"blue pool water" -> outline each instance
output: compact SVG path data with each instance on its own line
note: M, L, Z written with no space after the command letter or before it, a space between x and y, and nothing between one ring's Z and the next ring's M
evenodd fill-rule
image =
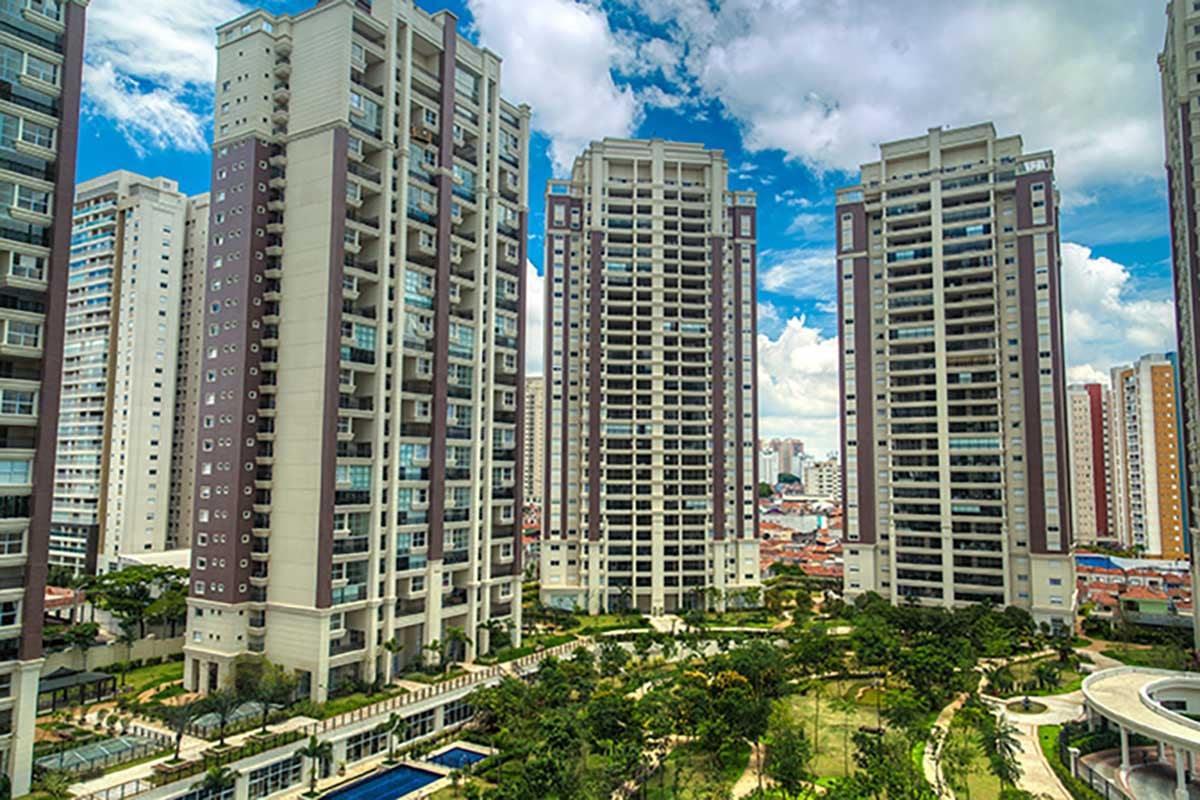
M483 760L485 756L478 752L459 747L456 747L425 760L438 765L452 769L461 769Z
M441 776L435 773L411 767L406 765L402 765L376 776L340 789L325 796L339 800L394 800L424 787L438 780Z

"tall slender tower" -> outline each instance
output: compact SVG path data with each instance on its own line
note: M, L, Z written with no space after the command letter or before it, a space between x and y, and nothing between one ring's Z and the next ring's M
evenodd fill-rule
M90 573L114 570L121 556L166 550L180 300L186 201L173 180L118 171L79 184L76 188L53 519L49 561Z
M523 477L525 502L540 506L542 502L542 478L544 473L545 419L545 380L543 376L531 376L525 379L524 390L525 394L524 449L523 459L524 467Z
M1114 463L1112 442L1111 393L1106 385L1094 383L1068 386L1072 519L1077 544L1119 540L1114 489Z
M0 178L0 382L0 652L0 766L9 779L14 798L30 791L39 674L42 666L42 625L53 494L75 178L86 6L86 0L27 0L0 4L0 22L4 31L0 76L6 91L0 109L0 165L5 173Z
M525 275L528 109L502 100L500 58L460 37L452 13L427 14L407 0L329 0L294 16L254 11L218 28L218 60L203 371L185 681L202 692L221 686L238 654L257 653L300 673L303 691L318 701L358 681L389 679L403 666L426 657L423 647L461 628L472 643L456 659L490 647L496 626L509 625L519 641L523 350L522 283Z
M846 589L851 597L872 590L892 599L946 606L985 601L1027 608L1040 623L1071 625L1074 593L1061 312L1057 201L1051 152L1023 153L1020 137L998 137L991 123L951 130L931 129L927 135L881 145L881 160L862 166L861 184L837 193L841 368L844 389L842 434L845 457Z
M696 145L660 141L606 139L592 144L575 162L570 180L549 182L546 203L546 462L541 573L543 599L550 605L596 611L628 605L649 614L672 613L707 601L719 591L723 602L737 602L738 592L758 584L755 338L755 195L728 191L728 165L722 153Z
M174 431L171 454L170 503L167 534L169 546L183 548L191 547L194 521L194 508L204 356L203 352L210 201L206 193L188 199L184 231L174 406Z
M1178 360L1175 353L1145 355L1133 364L1112 369L1113 403L1113 434L1119 456L1116 468L1121 499L1118 505L1118 526L1125 544L1149 555L1172 559L1185 559L1189 553L1184 531L1186 491L1182 481L1180 444L1182 427L1179 403Z
M1200 82L1197 78L1197 60L1195 54L1200 45L1200 11L1195 2L1172 0L1167 5L1167 30L1163 50L1158 60L1161 73L1167 174L1178 343L1179 401L1182 412L1182 480L1187 499L1183 511L1183 526L1189 541L1193 597L1200 597L1200 566L1195 562L1200 548L1200 245L1197 238L1200 225L1196 203L1200 180L1196 151L1200 145L1200 130L1194 130L1192 112L1200 101ZM1195 604L1194 647L1200 651L1200 604Z

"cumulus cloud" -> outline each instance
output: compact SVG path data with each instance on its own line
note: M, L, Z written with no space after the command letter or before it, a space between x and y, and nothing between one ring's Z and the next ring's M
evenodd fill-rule
M760 284L765 290L785 294L797 299L826 299L836 294L836 272L832 247L803 247L783 250L766 250L761 253Z
M1091 249L1079 244L1066 243L1062 244L1064 336L1070 380L1078 380L1097 375L1106 375L1111 367L1123 362L1131 362L1145 353L1171 350L1175 348L1174 306L1168 288L1161 297L1140 297L1133 292L1131 269L1108 258L1094 257Z
M528 376L540 375L544 374L544 278L539 274L532 262L527 260L525 293L526 335L525 369Z
M212 116L212 101L215 66L214 27L244 14L250 8L235 0L208 0L202 3L96 3L89 9L84 74L84 112L111 120L139 155L151 149L172 149L199 153L207 148L207 132Z
M839 449L839 390L836 337L825 337L818 329L808 326L806 317L790 317L776 338L760 333L758 338L759 427L761 436L797 436L805 441L807 451L822 453Z
M744 143L752 150L779 149L820 171L828 169L855 171L860 163L875 158L877 142L918 135L930 127L994 120L1002 133L1022 133L1028 149L1052 148L1062 155L1057 168L1060 180L1068 189L1094 179L1115 180L1161 175L1161 143L1158 75L1153 66L1161 41L1162 7L1114 0L1067 4L1020 0L1001 4L980 0L949 5L897 3L887 0L817 3L806 0L730 0L717 4L680 0L624 0L625 4L668 28L669 36L685 53L680 66L705 95L717 99L742 129Z
M614 36L603 9L573 0L525 0L517 5L507 0L467 0L481 44L503 55L502 77L505 96L516 102L527 102L534 108L533 125L551 140L550 152L556 174L566 175L575 157L594 139L633 134L642 112L632 88L615 84L613 69L630 58L627 45Z

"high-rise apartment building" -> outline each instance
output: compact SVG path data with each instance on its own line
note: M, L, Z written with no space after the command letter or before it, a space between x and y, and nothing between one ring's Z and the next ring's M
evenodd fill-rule
M557 607L579 607L594 612L627 604L648 614L672 613L700 602L707 586L729 593L758 584L755 338L756 217L753 193L728 191L728 163L719 150L661 141L606 139L592 144L574 163L570 180L549 182L546 200L546 466L540 570L543 601Z
M840 499L842 495L842 466L840 461L836 459L827 459L820 461L815 461L805 466L801 477L805 494L821 498Z
M1111 373L1113 392L1112 406L1115 474L1115 492L1121 498L1116 505L1117 527L1121 542L1145 554L1172 559L1185 559L1190 549L1185 537L1185 508L1181 456L1182 425L1179 404L1178 361L1174 353L1145 355L1133 364L1114 368Z
M843 382L843 451L845 455L846 589L850 597L872 590L892 599L947 606L984 601L1027 608L1038 621L1069 625L1073 614L1073 580L1057 216L1058 203L1051 152L1023 153L1020 136L998 137L991 123L956 129L931 129L927 135L881 145L880 161L863 165L860 184L837 192L841 370Z
M1169 0L1167 7L1167 28L1163 51L1158 58L1161 73L1167 174L1178 343L1179 401L1182 410L1181 473L1185 497L1184 524L1193 560L1192 577L1193 597L1200 597L1200 567L1194 561L1200 551L1200 246L1198 242L1200 219L1195 200L1200 184L1195 152L1200 142L1200 131L1193 129L1192 112L1200 103L1200 62L1196 55L1200 48L1200 8L1187 0ZM1200 606L1195 605L1195 647L1200 651Z
M28 793L31 779L39 676L42 665L42 623L55 470L64 329L72 235L71 230L81 86L86 0L26 0L0 4L0 23L4 31L0 72L6 91L0 113L0 157L4 171L0 179L0 411L0 689L0 768L9 780L14 798Z
M1073 528L1076 543L1090 543L1119 541L1116 517L1111 415L1111 392L1107 386L1094 383L1070 385L1067 393L1069 409L1069 453Z
M541 506L542 502L542 482L544 473L545 423L545 380L543 376L526 377L524 384L523 479L525 503Z
M805 454L803 440L788 438L781 439L774 438L765 443L760 443L760 449L768 448L778 453L780 462L779 467L781 472L800 477L803 469L803 458Z
M761 482L773 486L777 483L781 468L781 456L780 452L769 447L758 451L758 475Z
M521 564L523 336L529 110L502 100L500 58L460 37L452 13L429 15L406 0L329 0L294 16L253 11L218 28L216 106L203 363L185 682L204 692L222 684L238 654L257 653L300 673L302 690L318 701L354 682L391 678L399 666L429 657L423 648L461 627L475 648L489 648L489 624L509 622L519 642Z
M179 305L186 199L175 181L118 171L78 184L75 198L50 558L50 562L90 573L112 569L120 556L167 549Z
M185 222L180 287L179 325L177 340L174 409L174 429L171 454L171 475L167 538L170 547L186 548L191 546L194 521L194 508L201 400L206 286L210 205L209 195L205 193L188 199Z

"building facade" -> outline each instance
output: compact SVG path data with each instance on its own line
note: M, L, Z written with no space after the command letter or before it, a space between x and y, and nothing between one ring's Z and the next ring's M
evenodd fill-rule
M542 506L542 479L544 471L545 425L545 381L543 376L533 376L525 378L524 389L524 398L523 479L525 504Z
M842 498L842 466L840 461L836 459L827 459L820 461L814 461L803 468L802 480L805 494L822 498L838 499Z
M205 193L188 199L183 246L174 404L174 429L171 453L171 474L167 537L169 546L173 548L187 548L191 546L194 517L192 510L194 506L202 388L204 327L210 204L209 195Z
M1186 497L1185 524L1193 560L1200 549L1200 245L1197 238L1200 225L1195 199L1200 185L1200 166L1197 162L1200 128L1192 119L1200 99L1200 63L1195 54L1200 47L1200 11L1192 1L1172 0L1167 4L1167 28L1163 51L1158 60L1161 74L1167 175L1176 311L1180 397L1183 421L1182 438L1182 480ZM1192 564L1193 597L1200 597L1200 568ZM1196 604L1195 647L1200 651L1200 604Z
M781 469L781 455L779 451L767 447L758 451L758 475L761 482L773 486L777 483Z
M779 454L781 472L801 477L805 453L803 440L788 438L774 438L765 443L760 443L760 448L770 448Z
M0 288L0 425L3 435L0 439L0 766L10 782L13 798L28 793L31 779L39 676L42 665L42 626L52 508L75 179L86 5L83 1L30 0L1 4L4 97L0 102L0 153L4 174L0 181Z
M1070 625L1074 592L1061 312L1057 198L1051 152L1024 153L1020 137L998 137L991 123L951 130L931 129L927 135L881 145L880 161L862 166L861 184L837 192L841 370L843 385L843 425L846 591L852 597L871 590L891 599L946 606L985 601L1027 608L1039 622Z
M546 201L546 463L540 572L543 601L552 606L597 611L628 606L650 614L672 613L702 602L705 588L716 588L727 598L758 583L755 330L756 217L753 194L728 190L728 164L719 150L662 141L606 139L592 144L574 163L570 180L549 182Z
M1111 392L1105 384L1074 384L1068 387L1069 422L1072 517L1076 543L1122 542L1118 534L1111 417Z
M1182 424L1179 402L1178 361L1175 353L1145 355L1133 364L1114 368L1111 373L1113 392L1113 425L1116 457L1117 525L1122 543L1142 553L1174 560L1188 558L1189 546L1185 536L1185 509L1181 454Z
M162 551L168 547L167 536L179 307L186 200L175 181L119 171L80 183L76 189L72 241L50 562L88 573L110 571L121 555Z
M403 666L430 657L425 648L458 627L472 643L457 659L489 647L493 630L508 624L519 642L521 564L523 328L529 111L502 100L500 58L461 37L452 13L429 15L405 0L329 0L293 16L254 11L219 28L213 179L211 190L203 372L185 682L207 692L227 681L233 659L256 652L299 673L303 691L318 701L359 681L389 679Z

